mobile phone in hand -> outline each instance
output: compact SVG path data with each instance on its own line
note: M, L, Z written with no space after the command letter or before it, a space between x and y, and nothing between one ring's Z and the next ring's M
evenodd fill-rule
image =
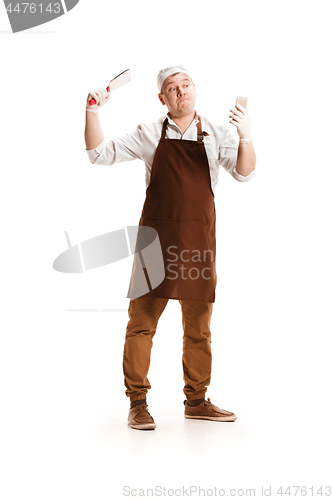
M245 108L247 107L248 98L246 97L237 97L236 102L236 107L239 104Z

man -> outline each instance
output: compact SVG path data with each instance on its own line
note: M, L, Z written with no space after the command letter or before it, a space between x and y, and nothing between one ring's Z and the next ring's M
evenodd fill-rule
M147 378L153 337L156 331L158 321L169 299L179 300L182 311L184 335L183 340L183 362L185 405L185 418L221 421L236 421L237 415L214 406L205 396L211 373L211 339L210 324L216 284L215 261L215 215L214 194L220 164L238 181L249 181L254 174L256 159L251 137L249 112L241 105L231 110L230 123L236 126L240 140L238 146L226 127L216 127L195 112L196 89L188 70L181 65L160 70L157 80L159 101L168 109L167 115L155 123L142 124L131 134L106 142L100 125L97 110L108 102L110 95L105 89L94 90L87 96L85 141L90 161L95 164L111 165L122 161L142 159L146 167L146 198L138 226L152 226L158 233L165 265L165 278L161 284L139 298L132 298L129 305L129 315L124 348L123 366L126 394L131 400L128 422L133 429L153 429L157 426L148 411L146 395L151 387ZM129 292L129 298L135 284L135 272L134 265ZM92 96L97 104L89 107L89 100Z

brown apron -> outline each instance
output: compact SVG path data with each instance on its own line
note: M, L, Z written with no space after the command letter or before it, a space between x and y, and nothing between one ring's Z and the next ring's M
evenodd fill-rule
M157 230L162 250L165 270L165 278L158 286L152 289L145 264L141 257L141 265L137 254L135 255L128 298L139 297L134 294L136 281L142 276L142 267L146 276L149 292L140 296L211 302L215 302L215 261L216 251L214 195L211 188L209 166L203 139L206 132L202 133L201 120L197 124L197 141L165 138L168 121L167 117L163 124L162 133L153 162L150 183L146 192L146 198L138 226L148 226Z

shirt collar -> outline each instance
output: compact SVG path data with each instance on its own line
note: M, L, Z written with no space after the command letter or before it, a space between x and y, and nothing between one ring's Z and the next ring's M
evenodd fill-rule
M163 123L166 118L168 119L168 124L171 125L179 130L179 128L176 123L172 120L168 114L167 114L162 117L161 117L160 121ZM195 116L189 127L189 128L194 126L194 125L196 126L199 120L199 116L197 112L196 112Z

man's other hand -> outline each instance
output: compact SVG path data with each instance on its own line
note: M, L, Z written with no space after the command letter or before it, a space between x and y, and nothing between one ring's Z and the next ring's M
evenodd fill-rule
M251 122L248 110L239 104L236 105L234 109L230 110L231 115L228 117L232 119L228 122L236 126L238 134L241 140L245 141L251 138Z

